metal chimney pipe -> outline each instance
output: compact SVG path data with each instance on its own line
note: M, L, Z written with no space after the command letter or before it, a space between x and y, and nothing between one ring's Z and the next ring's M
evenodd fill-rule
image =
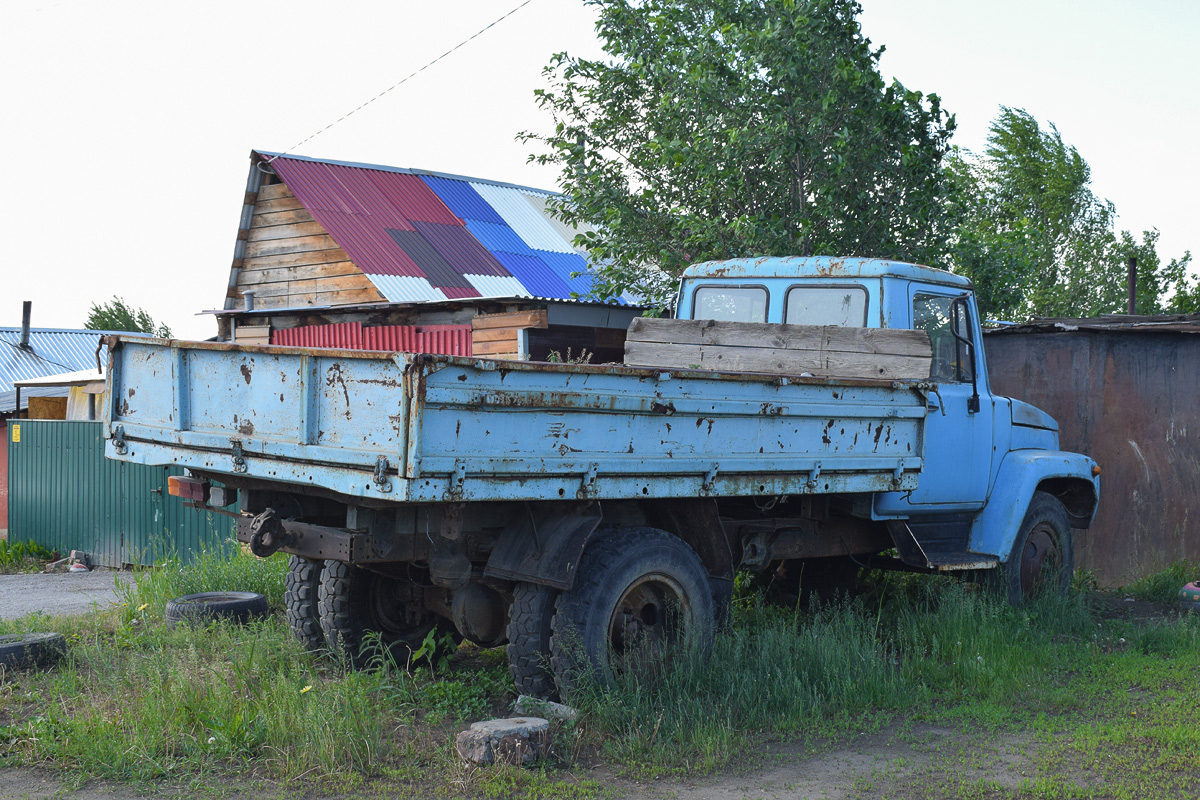
M1128 261L1128 314L1132 315L1136 313L1137 273L1137 261L1135 256L1129 256Z
M20 341L20 347L25 350L29 350L29 343L31 319L31 311L32 301L23 301L22 325L22 329Z

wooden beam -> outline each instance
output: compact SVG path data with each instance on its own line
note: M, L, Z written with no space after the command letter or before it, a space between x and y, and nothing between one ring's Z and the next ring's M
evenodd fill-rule
M348 261L268 269L255 269L256 262L252 260L249 265L244 266L238 277L238 285L247 287L285 281L293 281L350 276L359 276L363 274L353 262Z
M515 328L492 328L488 329L477 329L472 331L472 342L484 342L503 341L514 343L519 341L519 329Z
M245 250L245 258L252 258L275 255L334 249L338 246L328 234L294 238L247 242Z
M257 298L275 297L286 295L299 295L326 292L367 289L374 290L374 286L366 276L360 273L356 275L302 280L284 281L258 285L255 290ZM238 286L244 289L249 287Z
M256 214L261 213L270 213L282 211L302 209L305 208L299 199L293 196L289 196L271 200L259 199L254 205L254 210Z
M472 320L472 329L507 328L548 328L547 313L546 309L535 309L527 311L477 315Z
M245 259L244 268L249 269L266 269L326 264L346 261L350 260L348 254L340 248L279 254L279 255L260 256Z
M293 192L283 183L264 185L260 186L257 193L260 201L294 196Z
M301 308L307 306L328 306L351 305L386 301L377 291L372 288L358 290L270 296L262 298L256 297L256 309L289 308Z
M505 353L510 354L515 354L517 348L515 341L510 340L508 341L478 342L473 341L472 350L472 355L493 355Z
M252 228L286 225L297 223L315 222L314 216L305 208L270 212L263 212L256 208L251 223Z
M323 226L315 221L310 222L296 223L282 225L274 225L266 227L252 227L249 233L248 242L259 242L271 240L298 238L323 234L327 233ZM294 212L282 212L286 213L296 213Z
M907 379L925 379L929 377L931 359L927 357L884 355L875 353L823 352L812 350L778 350L767 348L735 347L626 341L624 362L628 365L699 369L728 372L751 372L798 376L807 373L813 376L902 380Z
M635 318L629 326L627 338L633 341L727 346L766 347L777 349L830 350L847 352L930 357L932 353L929 337L924 331L901 329L724 322L709 320L682 320L647 318Z
M928 379L933 352L927 334L922 331L856 328L837 326L810 326L637 318L631 323L625 346L625 363L630 365L701 369L719 371L882 379Z

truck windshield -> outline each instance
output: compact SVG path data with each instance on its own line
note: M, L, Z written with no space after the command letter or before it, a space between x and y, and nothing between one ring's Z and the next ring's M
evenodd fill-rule
M791 324L865 327L867 293L865 288L860 286L794 286L788 290L785 303L785 322Z
M710 320L744 322L765 322L768 298L766 289L762 287L743 287L703 286L697 288L694 295L692 318L698 320Z

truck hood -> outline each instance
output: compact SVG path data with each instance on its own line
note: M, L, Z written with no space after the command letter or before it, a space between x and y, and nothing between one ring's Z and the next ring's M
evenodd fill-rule
M1059 432L1059 426L1055 419L1045 412L1032 405L1016 399L1011 399L1011 418L1013 426L1020 426L1036 428L1055 432Z

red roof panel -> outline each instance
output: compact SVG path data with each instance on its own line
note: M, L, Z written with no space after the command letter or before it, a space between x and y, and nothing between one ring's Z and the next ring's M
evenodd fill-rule
M463 226L463 221L453 214L441 199L418 176L380 171L364 171L371 181L387 202L408 220Z

